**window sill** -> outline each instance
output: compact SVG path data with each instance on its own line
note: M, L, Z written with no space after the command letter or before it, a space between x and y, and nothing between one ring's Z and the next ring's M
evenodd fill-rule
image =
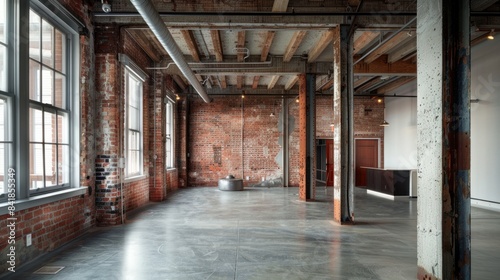
M125 178L123 182L124 184L129 183L137 181L144 179L148 178L147 177L147 176L143 174L144 175L138 175L133 177Z
M177 168L173 167L168 167L170 168L166 168L167 173L168 172L172 172L177 170Z
M14 201L15 212L23 210L58 201L77 196L84 195L88 191L88 187L79 187L77 188L72 188L54 192L41 195L34 196L27 199L22 199ZM8 214L8 209L9 203L5 202L0 204L0 215Z

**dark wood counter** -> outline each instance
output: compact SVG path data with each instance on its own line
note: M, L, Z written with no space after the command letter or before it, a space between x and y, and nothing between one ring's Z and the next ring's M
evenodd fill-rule
M366 180L367 184L366 189L394 196L409 196L410 188L411 170L379 169L381 168L362 167L366 169Z

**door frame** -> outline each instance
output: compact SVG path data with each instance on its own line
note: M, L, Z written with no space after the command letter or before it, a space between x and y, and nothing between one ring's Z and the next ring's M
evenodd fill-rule
M354 163L353 170L353 182L355 186L356 178L356 146L357 148L356 141L359 140L377 140L377 167L380 168L381 166L381 138L377 137L356 137L358 138L354 138L354 144L353 151L354 149L353 160L353 165Z

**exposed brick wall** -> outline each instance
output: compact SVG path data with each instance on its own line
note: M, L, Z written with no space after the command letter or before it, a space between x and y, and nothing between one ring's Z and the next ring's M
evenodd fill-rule
M166 195L166 188L164 176L165 161L164 138L165 129L164 126L164 117L165 97L163 96L165 91L164 81L162 72L154 70L153 73L154 78L153 89L150 94L149 101L149 112L151 112L150 117L152 123L150 126L149 137L151 152L149 175L149 185L150 183L149 198L152 201L161 201L165 199Z
M189 115L189 105L190 103L187 97L185 97L179 102L177 102L176 127L177 131L176 136L177 136L176 143L177 143L176 148L178 175L178 179L179 187L188 187L188 159L187 155L188 149L188 145Z
M363 138L380 138L380 155L381 167L384 167L384 128L380 126L384 119L384 102L378 104L377 99L372 99L369 97L358 97L354 99L354 108L353 112L354 118L354 139Z
M200 98L194 98L190 104L188 146L188 152L190 156L187 163L189 167L188 182L189 186L216 186L219 179L231 174L240 179L243 175L245 185L252 184L260 182L262 177L270 179L281 176L281 169L275 159L280 149L279 142L278 117L270 117L271 112L279 107L280 99L276 98L261 98L253 96L247 96L244 100L244 110L243 120L244 130L242 135L242 100L240 96L227 97L215 97L213 102L209 104L204 103ZM245 180L248 175L250 180Z
M15 245L16 249L16 269L27 262L44 253L52 250L70 241L83 233L93 225L92 213L92 209L87 208L87 201L90 197L86 194L83 198L79 196L47 204L16 212L14 217L17 218L15 230L16 241ZM9 236L8 221L8 215L2 215L0 218L0 236L5 237ZM7 243L7 237L0 239L1 256L6 256L11 245ZM26 235L32 233L32 246L26 247ZM7 264L5 261L0 264L0 271L7 271Z
M289 99L289 125L291 130L292 130L289 136L289 178L288 187L299 187L299 168L300 164L299 147L299 134L299 103L295 102L295 99Z

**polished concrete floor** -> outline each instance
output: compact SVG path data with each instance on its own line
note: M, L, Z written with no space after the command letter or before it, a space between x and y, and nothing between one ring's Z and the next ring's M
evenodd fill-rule
M406 199L393 201L369 195L364 190L355 189L356 226L340 226L332 221L332 188L317 190L319 202L302 202L298 200L298 188L248 188L240 192L223 192L215 188L189 188L180 190L169 197L167 201L149 205L129 215L129 221L124 225L95 229L73 242L16 272L13 279L246 279L415 279L417 270L416 215L416 199ZM474 208L472 214L472 279L498 279L500 272L500 213ZM57 275L39 275L32 272L44 266L65 266Z

